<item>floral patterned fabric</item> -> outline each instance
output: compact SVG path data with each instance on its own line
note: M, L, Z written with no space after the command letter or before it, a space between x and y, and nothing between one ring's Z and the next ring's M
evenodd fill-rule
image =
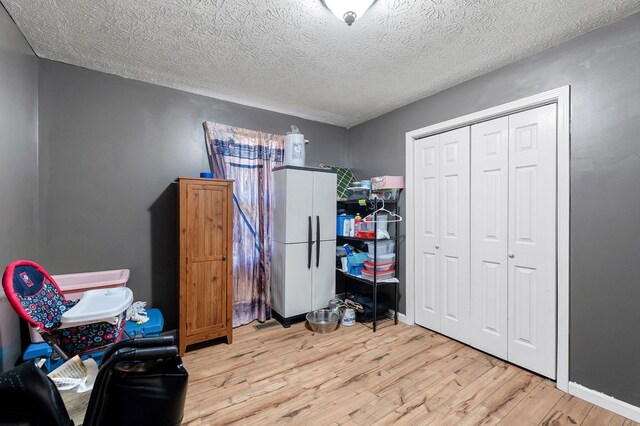
M114 325L106 322L96 323L88 325L57 330L52 336L55 342L68 354L81 354L94 349L116 342L120 340L124 329L126 318L123 316L119 324Z
M62 314L75 305L78 301L67 301L64 297L47 278L44 278L40 291L34 295L30 296L23 296L17 293L17 297L26 313L28 315L37 322L41 323L43 327L43 331L48 332L59 327Z

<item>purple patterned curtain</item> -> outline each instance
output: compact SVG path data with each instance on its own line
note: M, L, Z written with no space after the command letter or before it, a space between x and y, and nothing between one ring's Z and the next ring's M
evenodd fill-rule
M212 172L219 178L234 179L233 279L234 302L233 309L233 327L250 323L254 320L264 321L270 318L270 281L272 220L271 219L273 192L272 168L283 165L284 136L270 134L209 122L204 122L206 144Z

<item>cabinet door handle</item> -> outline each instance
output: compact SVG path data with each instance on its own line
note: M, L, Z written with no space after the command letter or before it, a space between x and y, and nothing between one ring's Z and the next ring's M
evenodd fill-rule
M312 247L313 242L312 239L312 217L308 215L308 269L311 269Z
M225 256L227 255L223 256L222 260L225 261L227 260L227 256Z
M515 254L510 252L509 254L508 252L508 257L512 259L515 258Z
M316 228L316 243L317 241L316 248L316 265L317 269L319 267L320 253L320 221L319 216L316 216L317 227Z

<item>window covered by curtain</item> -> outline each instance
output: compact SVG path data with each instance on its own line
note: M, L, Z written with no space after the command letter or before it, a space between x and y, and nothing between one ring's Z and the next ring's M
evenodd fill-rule
M263 321L270 318L270 278L272 221L271 217L273 192L272 169L282 165L284 148L284 135L276 135L209 122L204 122L206 144L211 168L218 178L231 179L235 181L234 185L233 276L234 301L233 312L233 326L236 327L256 320Z

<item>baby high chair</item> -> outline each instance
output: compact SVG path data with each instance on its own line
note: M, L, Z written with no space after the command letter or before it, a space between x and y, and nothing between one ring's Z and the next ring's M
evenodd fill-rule
M103 290L92 290L85 292L83 297L78 301L67 300L62 292L51 276L38 264L25 260L19 260L8 265L3 276L3 287L8 300L18 315L36 329L43 338L65 362L70 357L96 351L121 340L124 332L125 317L124 313L133 301L133 293L126 287Z

